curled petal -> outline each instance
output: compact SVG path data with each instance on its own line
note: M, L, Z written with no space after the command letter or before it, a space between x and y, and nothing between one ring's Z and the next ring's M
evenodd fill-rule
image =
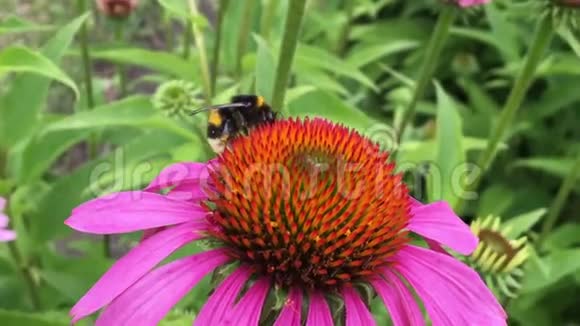
M459 253L467 255L471 253L476 249L478 242L477 237L473 234L468 226L457 216L446 202L441 201L430 204L424 205L411 204L411 218L409 222L408 228L412 231L432 240L448 246Z
M407 280L421 298L434 325L448 325L452 326L475 325L501 326L506 325L506 313L476 272L466 265L447 255L414 246L407 245L398 252L393 258L395 270ZM389 271L385 267L384 272Z
M206 228L206 223L202 221L191 223L186 223L160 232L152 236L132 249L112 266L74 306L69 313L73 316L73 323L91 314L105 306L173 252L184 245L201 237L201 235L197 232Z
M181 185L186 183L199 185L202 180L207 180L208 176L209 176L207 163L176 163L165 168L160 173L144 190L151 192L156 192L162 189Z
M217 267L226 263L230 260L223 249L216 249L178 260L163 266L146 275L119 296L105 309L96 322L96 326L126 325L155 326L181 298L191 290L204 276L212 271Z
M7 216L1 213L0 214L0 228L4 228L8 226L9 222L9 220Z
M346 314L346 326L372 325L376 325L372 315L367 307L360 297L358 293L352 287L348 286L344 286L341 291L344 299Z
M325 299L323 295L319 291L315 291L310 293L309 297L310 301L308 307L309 307L306 325L309 326L333 326L334 324L331 312Z
M78 231L97 234L106 234L125 233L191 221L205 217L207 213L200 207L191 203L174 200L162 195L146 192L135 191L131 192L122 192L95 199L87 202L74 209L71 216L64 223Z
M298 326L302 325L301 320L302 298L302 290L298 287L292 287L283 308L273 326Z
M371 280L371 283L383 301L388 310L394 325L395 326L403 326L412 325L416 326L425 325L422 314L413 296L409 290L396 274L389 270L385 270L384 278L387 279L377 278Z
M227 313L231 311L238 296L241 290L251 275L252 274L249 268L242 266L235 271L222 282L220 284L204 305L194 321L194 326L219 325L225 320Z

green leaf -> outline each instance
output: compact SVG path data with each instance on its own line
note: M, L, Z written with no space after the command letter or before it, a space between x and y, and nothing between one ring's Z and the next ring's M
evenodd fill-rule
M429 179L429 200L431 201L443 199L453 206L459 197L462 188L459 177L463 176L464 171L459 170L466 161L465 151L463 145L462 122L456 106L454 102L439 84L436 84L437 100L437 107L438 113L436 121L436 154L435 165L429 168L434 170Z
M522 214L515 217L511 218L504 223L504 227L509 229L506 235L509 238L517 238L522 234L528 231L544 216L548 209L542 208Z
M14 76L10 83L12 87L0 100L0 147L5 146L10 146L25 138L35 129L36 125L39 121L39 114L45 104L45 100L47 96L51 79L33 74L23 74ZM61 28L42 48L40 53L57 65L61 58L69 47L73 40L76 33L82 24L87 18L89 14L84 14L75 19Z
M159 4L169 13L175 17L185 20L189 18L189 13L190 11L186 0L158 0Z
M576 248L559 251L556 251L546 256L541 258L541 263L546 269L545 273L538 269L539 267L534 264L529 264L529 267L526 272L521 291L524 293L528 293L537 291L547 287L559 281L563 278L572 274L580 270L580 248Z
M9 311L5 310L0 310L0 320L3 326L20 326L24 325L29 326L66 326L70 325L70 317L65 313L38 313L24 312L12 310Z
M328 119L337 123L341 123L345 125L356 129L363 133L371 127L374 123L370 118L360 111L330 93L317 90L319 91L310 92L290 102L288 110L291 116L306 117L320 117Z
M89 162L71 173L58 179L52 184L52 188L36 203L36 208L30 215L30 226L32 237L38 243L42 243L56 237L66 234L67 228L63 222L70 214L72 209L84 201L90 199L87 189L99 174L105 171L121 171L123 167L138 162L148 164L150 158L167 153L177 146L183 144L186 140L182 137L163 131L153 131L135 139L105 157L98 160ZM132 184L134 180L123 180L119 178L118 182L123 185ZM37 244L38 249L43 247ZM141 178L140 174L135 177Z
M349 64L343 60L337 57L333 54L323 49L301 44L297 47L296 59L296 70L298 71L302 70L306 67L314 67L328 71L349 78L353 79L374 90L378 89L371 80L356 67Z
M37 32L48 31L54 29L54 26L42 25L38 25L33 22L28 21L19 17L11 15L5 18L0 24L0 35L6 34L17 33L24 33Z
M18 182L24 184L32 181L41 177L64 152L74 145L87 138L89 134L86 130L65 130L58 131L41 136L32 137L26 141L20 143L12 148L9 154L9 171Z
M91 53L93 58L108 60L114 62L141 66L176 77L197 82L200 82L199 71L194 61L188 61L176 55L170 53L137 48L127 48L123 49L117 49L94 51Z
M77 99L79 98L80 94L75 82L63 71L50 60L40 53L27 48L14 46L6 48L0 52L0 78L3 73L14 72L26 72L41 75L58 81L64 84L73 90Z
M351 67L361 68L370 63L372 63L384 57L417 48L419 43L415 41L405 40L398 40L400 41L391 42L386 44L382 44L367 46L358 49L348 56L347 62Z
M564 178L568 175L571 170L574 163L574 159L562 158L538 157L534 157L534 158L518 160L511 164L509 168L527 168L541 171L552 175L557 177Z
M545 240L544 244L544 248L548 250L559 250L569 248L575 245L580 244L580 224L576 223L566 223L549 233Z
M252 35L257 45L257 61L255 67L256 89L256 93L264 96L267 102L271 103L275 72L275 62L274 57L267 42L257 34Z

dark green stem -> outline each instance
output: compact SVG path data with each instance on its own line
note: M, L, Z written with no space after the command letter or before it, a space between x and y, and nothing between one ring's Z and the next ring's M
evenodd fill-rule
M559 216L566 202L568 196L573 189L580 174L580 153L576 159L570 171L560 188L546 218L543 223L540 235L538 241L538 247L541 247L545 239L554 227Z
M127 83L125 67L123 63L117 63L117 71L119 83L119 94L121 98L125 97L127 94ZM120 20L115 23L115 41L118 47L123 43L123 32L125 25L125 20Z
M404 111L402 120L397 132L397 139L400 141L407 126L413 119L416 107L419 101L423 96L432 79L433 74L438 63L440 55L444 46L446 40L449 34L449 30L457 14L458 9L452 5L445 5L438 18L437 22L426 49L421 67L419 71L419 75L412 98Z
M185 27L184 36L183 53L182 55L184 59L189 59L190 55L191 47L193 40L193 26L191 20L188 20Z
M547 16L539 22L534 36L524 62L501 112L496 126L491 134L485 150L481 154L477 162L480 172L475 177L473 181L467 185L466 190L470 192L477 189L484 173L490 166L495 156L498 146L505 135L522 103L527 92L534 78L535 73L553 36L554 32L551 18ZM454 207L460 212L463 207L464 201L463 197L459 199Z
M215 93L218 70L221 48L223 28L224 19L229 5L230 0L221 0L217 20L215 43L212 56L211 67L211 83L210 88L213 95Z
M306 0L292 0L289 4L279 56L274 87L272 105L275 110L283 112L285 92L290 76L291 69L298 41L298 36L301 26L305 8Z
M281 2L278 0L267 0L266 6L263 10L261 18L260 27L260 33L263 39L268 42L271 33L272 25L276 12L278 5Z
M336 47L336 52L339 56L343 57L346 51L346 47L350 34L351 26L352 26L351 22L353 18L354 11L355 5L355 1L349 0L344 0L344 9L346 12L346 20L344 24L341 29L337 42Z
M197 50L199 54L199 64L201 72L202 77L202 81L205 94L205 102L208 106L211 102L212 98L212 94L210 74L210 70L207 55L204 36L199 26L195 21L195 19L199 14L195 0L188 0L188 3L192 19L190 20L191 24L191 29L194 37Z
M18 238L13 241L7 242L10 254L14 262L26 285L29 294L33 309L37 311L42 309L42 306L36 282L35 282L32 270L28 264L24 260L21 254L17 245ZM5 212L10 212L10 200L7 200L7 204L5 208ZM12 220L7 228L12 228ZM21 234L18 236L26 236ZM14 216L11 218L14 219Z
M242 70L242 59L245 54L253 20L254 14L255 0L245 0L241 19L240 28L238 32L237 48L236 63L236 75L241 78Z

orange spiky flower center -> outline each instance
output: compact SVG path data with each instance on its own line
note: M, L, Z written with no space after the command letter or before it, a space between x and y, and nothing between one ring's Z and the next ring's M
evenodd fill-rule
M387 162L388 153L381 152L378 146L355 132L321 119L307 120L284 120L255 129L247 136L237 138L226 151L219 156L209 176L215 187L206 206L217 228L211 234L225 244L234 258L252 266L260 273L269 275L281 286L303 285L310 288L331 287L372 275L408 240L406 227L409 219L409 207L408 192L399 175L394 174L394 165Z

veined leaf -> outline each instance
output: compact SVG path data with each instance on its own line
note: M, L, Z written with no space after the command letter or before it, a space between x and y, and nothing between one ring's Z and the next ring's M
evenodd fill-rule
M58 81L64 84L73 90L77 99L80 97L78 88L73 80L63 71L49 59L40 53L24 47L15 46L3 49L0 53L0 77L3 73L16 72L24 72L38 74Z
M410 50L415 48L420 44L416 41L406 40L399 40L401 41L391 42L391 43L368 46L358 49L349 55L347 59L348 64L353 67L360 68L372 62L374 62L386 56Z
M4 97L0 98L0 147L4 145L8 147L27 137L34 129L39 121L39 114L44 106L50 84L52 80L45 77L33 74L21 74L14 77L11 81L12 87ZM40 53L57 65L61 58L69 47L73 40L74 36L82 24L87 18L89 14L84 14L75 19L61 28L41 49Z
M16 16L9 16L0 23L0 35L6 34L17 33L25 33L36 32L49 31L55 28L53 26L43 25L39 25Z
M126 48L124 49L117 49L93 51L92 55L94 58L107 60L132 65L136 65L141 66L187 80L200 81L199 72L194 61L185 60L178 56L170 53L137 48Z

